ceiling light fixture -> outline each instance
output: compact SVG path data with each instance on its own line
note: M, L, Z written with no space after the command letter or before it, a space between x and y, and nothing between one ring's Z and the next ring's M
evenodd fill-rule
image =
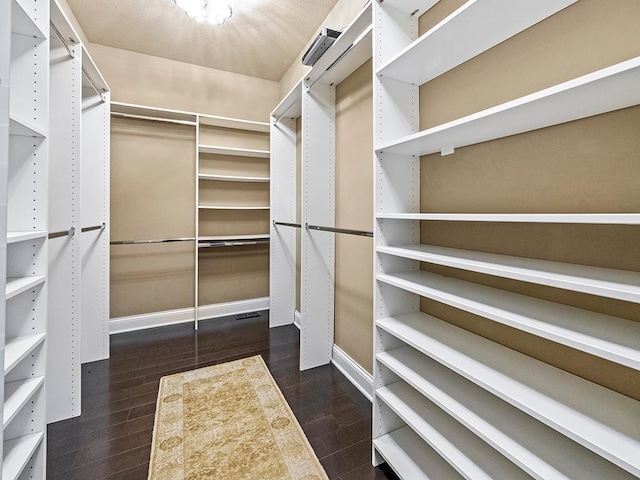
M231 3L227 0L175 0L176 5L185 11L189 17L198 22L206 22L221 25L225 22L225 20L231 17L233 13Z

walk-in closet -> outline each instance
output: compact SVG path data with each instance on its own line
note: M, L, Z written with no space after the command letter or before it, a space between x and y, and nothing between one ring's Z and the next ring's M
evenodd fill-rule
M0 357L3 361L1 480L175 480L182 479L401 480L488 479L592 480L640 478L640 4L637 0L153 0L0 0L0 270L6 300L0 303Z

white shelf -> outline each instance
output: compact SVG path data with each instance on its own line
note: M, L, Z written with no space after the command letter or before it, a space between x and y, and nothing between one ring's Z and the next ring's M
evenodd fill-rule
M401 347L377 355L376 359L452 417L496 449L535 478L541 480L564 480L574 478L597 480L604 479L631 479L636 477L622 470L569 439L448 369L410 347ZM401 387L394 383L393 388L411 388L405 385ZM569 464L567 458L573 460Z
M377 279L383 282L453 307L576 349L635 369L640 370L640 323L552 302L423 271L414 271L394 274L378 274Z
M179 121L196 123L197 119L197 114L193 112L182 111L178 110L160 108L128 103L116 102L110 102L111 110L112 113L118 113L128 115L133 115L153 118L174 120Z
M305 77L310 84L317 82L327 84L337 84L341 82L372 57L372 6L369 2L359 13L351 23L341 34L330 47L318 60Z
M16 480L20 475L31 458L41 443L44 437L44 433L40 432L9 440L4 441L3 447L4 453L3 453L2 476L2 480Z
M375 147L378 153L387 153L420 156L488 141L580 119L640 104L640 56L632 59L578 78L456 120Z
M15 33L42 39L46 39L47 35L29 15L22 6L22 2L17 0L12 0L12 12L11 29L12 33Z
M32 335L10 338L6 339L4 358L4 371L5 377L18 364L44 341L46 336L45 334L35 334L37 335Z
M271 208L267 206L199 206L198 209L221 210L268 210Z
M377 213L376 219L391 219L421 221L442 221L475 222L520 223L548 223L571 224L601 224L634 225L640 225L640 214L628 213L570 214L501 214L451 213Z
M46 231L11 231L7 233L7 244L19 243L20 242L38 239L42 238L46 238L48 234Z
M244 240L265 240L270 239L270 234L252 234L248 235L241 235L219 236L199 236L197 241L221 241Z
M41 128L34 124L24 119L21 119L14 114L10 114L10 129L9 131L11 135L32 137L39 138L46 138L46 133L45 129Z
M206 145L199 145L197 150L201 153L221 155L238 156L245 157L266 158L270 158L270 152L267 150L259 150L239 148L226 147Z
M430 448L426 448L424 443L419 436L409 427L405 426L397 430L373 440L374 447L393 469L402 480L459 480L463 478L446 462Z
M239 119L227 117L201 114L198 116L200 125L219 127L242 130L268 133L270 130L270 126L268 122L262 122Z
M413 16L417 18L427 11L441 0L385 0L384 6L392 7L403 12L407 14L411 14L415 11L417 11Z
M640 402L490 341L424 313L415 313L376 321L377 326L462 376L629 472L640 476Z
M7 300L36 286L45 282L46 277L41 275L42 276L34 276L11 278L6 278L6 298Z
M278 119L281 117L285 117L293 119L300 117L302 113L302 80L301 78L275 108L271 115L273 119Z
M427 443L465 478L481 480L504 479L530 479L531 477L520 469L501 454L456 421L414 389L403 382L398 382L376 390L376 395L404 421Z
M259 183L268 183L271 178L267 177L239 176L227 175L203 174L198 174L198 178L201 180L222 181L229 182L236 182Z
M428 263L512 279L542 285L632 302L640 304L640 273L574 264L464 250L421 244L421 245L391 246L378 246L378 252Z
M406 48L400 52L377 72L379 76L388 77L415 85L421 85L495 46L572 4L578 0L541 0L533 2L515 2L511 0L489 0L487 1L469 1L432 28Z
M31 398L34 394L44 383L44 377L40 376L24 380L6 383L4 387L3 426L6 430L7 426Z
M91 79L93 83L101 92L101 96L110 90L109 86L89 53L84 43L82 46L82 68ZM87 87L92 88L90 85L86 85L87 79L83 74L83 85ZM74 34L77 38L77 35L74 30ZM72 28L70 24L68 25Z

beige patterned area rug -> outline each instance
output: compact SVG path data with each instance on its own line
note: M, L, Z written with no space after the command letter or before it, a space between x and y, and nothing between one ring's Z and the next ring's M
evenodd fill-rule
M303 432L261 357L256 356L161 378L156 412L149 475L149 480L199 480L214 479L237 480L326 480L327 477Z

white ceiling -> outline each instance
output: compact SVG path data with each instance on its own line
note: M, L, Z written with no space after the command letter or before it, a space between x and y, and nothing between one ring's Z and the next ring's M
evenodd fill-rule
M174 0L67 0L89 40L94 43L180 61L276 81L280 80L338 0L232 0L234 15L224 25L200 24L191 19L175 5Z

